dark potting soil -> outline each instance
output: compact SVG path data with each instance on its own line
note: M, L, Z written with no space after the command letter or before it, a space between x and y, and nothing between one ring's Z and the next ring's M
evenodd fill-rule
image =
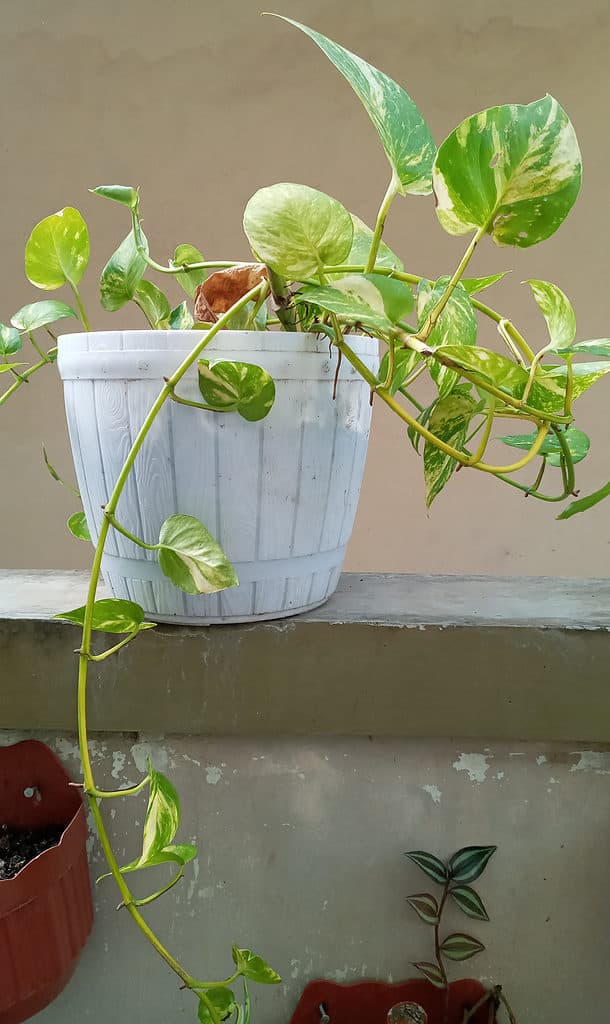
M13 877L30 861L39 854L51 847L57 845L64 830L62 826L50 826L42 829L28 830L11 829L6 824L0 824L0 880L6 880Z

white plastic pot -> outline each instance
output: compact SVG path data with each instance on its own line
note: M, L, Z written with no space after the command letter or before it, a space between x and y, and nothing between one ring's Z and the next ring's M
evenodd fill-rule
M236 622L293 615L321 604L335 591L352 528L364 469L371 415L368 386L344 359L340 368L336 401L332 396L338 355L325 338L303 333L224 331L205 349L205 356L254 363L266 369L276 381L276 401L267 418L254 424L234 413L210 413L166 401L137 458L117 508L117 521L147 543L156 543L161 523L174 512L194 515L206 525L235 566L241 586L217 594L193 597L176 589L160 572L155 553L142 549L111 529L103 562L104 578L116 597L136 601L155 620L189 623ZM66 335L59 340L58 366L63 383L69 432L80 492L93 540L97 538L103 509L133 441L164 381L173 373L197 340L194 332L150 330ZM377 341L354 336L349 343L373 372L378 368ZM176 392L183 397L200 401L196 366L186 374Z

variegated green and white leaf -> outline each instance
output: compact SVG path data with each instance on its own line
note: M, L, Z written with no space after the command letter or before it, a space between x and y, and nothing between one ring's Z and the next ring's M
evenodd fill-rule
M144 622L145 613L141 606L131 601L112 598L96 600L93 605L92 626L93 630L114 634L126 634L138 632L147 629L154 628L156 623ZM69 621L79 626L84 626L86 605L64 613L58 613L52 617Z
M170 314L170 304L163 292L152 282L142 279L137 284L134 295L134 300L146 317L153 329L165 329L168 325Z
M171 310L168 321L169 330L191 330L194 325L194 319L188 307L187 301L185 300Z
M220 360L216 361L200 360L198 364L199 378L199 389L208 407L213 411L222 412L236 411L245 419L252 422L263 419L271 411L275 398L275 384L273 378L262 368L253 364Z
M462 911L468 916L474 919L488 921L489 919L488 915L482 900L476 891L470 887L465 885L453 887L450 891L450 895Z
M542 313L547 324L550 340L554 350L559 352L570 347L576 335L576 320L573 308L565 293L557 286L550 282L531 279L525 282L530 285L534 298Z
M353 239L351 249L345 263L350 266L366 266L373 237L373 231L359 218L351 213L353 225ZM394 254L387 244L382 240L379 245L375 265L400 271L404 270L404 265L398 256Z
M403 194L428 195L431 191L431 171L435 153L435 146L429 129L419 109L407 93L395 82L385 74L333 41L304 25L289 18L283 17L285 21L299 29L313 40L348 82L360 99L377 130L391 166L398 190Z
M453 344L472 346L476 345L477 329L477 321L468 292L462 284L458 284L453 291L434 328L428 339L428 344L435 348ZM423 325L427 317L440 300L449 281L449 277L441 277L433 284L425 279L421 280L418 286L417 308L419 326ZM430 360L429 365L430 375L437 385L440 397L444 398L451 393L459 380L459 374L434 360Z
M463 961L471 958L480 952L484 951L485 947L480 941L473 937L463 933L455 933L448 936L441 944L441 951L444 956L454 961Z
M426 893L422 893L407 897L407 901L423 921L428 924L436 924L439 919L439 908L437 900L433 895Z
M173 514L162 524L159 536L159 564L162 571L178 588L192 595L214 593L238 585L238 580L233 567L222 549L202 523L194 517L181 514Z
M277 984L281 982L281 977L260 955L253 953L250 949L237 947L239 946L233 944L232 951L233 961L238 971L243 977L260 984Z
M590 446L590 438L582 431L571 426L561 435L571 454L573 463L577 463L583 460L588 453ZM553 432L546 437L539 451L540 455L545 458L549 465L556 467L560 467L562 449L556 436ZM505 436L499 439L510 447L529 451L537 436L537 432L527 434Z
M577 342L564 349L558 354L564 357L570 355L574 355L578 354L585 355L595 355L610 358L610 339L603 338L601 339L594 339Z
M421 974L437 988L441 989L445 989L445 981L438 965L431 962L412 962L412 966L416 968Z
M22 307L11 319L11 324L20 331L33 331L63 318L76 318L77 314L71 307L62 302L54 300L42 300Z
M396 348L394 356L394 370L392 379L388 389L390 394L393 395L400 389L422 358L420 354L411 349ZM389 368L389 355L386 351L381 361L378 374L378 381L382 384L386 381Z
M469 885L481 876L491 858L498 848L493 846L470 846L461 849L454 854L449 862L449 875L452 880L460 884Z
M341 265L349 255L353 239L353 222L350 214L338 201L319 191L308 186L290 183L281 183L258 190L247 203L243 220L244 230L256 258L290 281L299 281L318 275L325 265Z
M405 853L405 856L420 868L429 877L439 884L444 884L448 878L447 870L444 864L440 859L433 855L424 851L412 851Z
M316 286L306 286L300 293L303 300L355 323L381 331L387 332L413 309L413 293L408 285L395 279L372 274L353 274L335 281L332 285Z
M568 369L566 365L546 368L537 376L529 397L529 403L544 411L559 411L563 405L567 381ZM610 371L610 363L602 362L592 362L588 363L574 363L572 367L572 397L574 401L580 397L595 383Z
M110 258L103 270L100 280L100 301L103 308L109 311L115 311L121 308L134 297L138 285L146 268L145 260L138 250L133 230L132 229ZM140 231L141 246L148 248L144 233Z
M452 132L439 149L433 169L433 184L440 223L450 234L461 235L478 229L489 233L496 243L528 247L548 237L558 229L574 203L580 189L582 172L581 157L574 129L565 112L553 97L548 95L527 105L507 105L490 108L466 119Z
M0 356L14 355L22 348L22 342L20 332L13 326L8 326L0 323Z
M428 427L432 433L442 441L460 450L465 442L470 422L477 408L476 404L472 398L459 394L451 394L445 398L438 400L429 419ZM452 456L439 449L430 441L426 440L424 447L424 474L426 489L426 504L428 508L446 485L457 467L458 463Z
M498 282L506 276L506 272L501 272L496 274L480 278L462 278L461 283L469 295L480 293Z

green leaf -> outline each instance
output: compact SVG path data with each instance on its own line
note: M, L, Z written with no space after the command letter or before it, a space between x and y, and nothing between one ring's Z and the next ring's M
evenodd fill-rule
M577 463L583 460L588 453L590 446L590 439L583 431L570 426L562 435L572 456L573 462ZM550 466L560 467L562 449L556 435L552 433L546 437L540 449L540 455L545 458ZM537 431L530 434L510 435L499 438L508 446L524 450L529 450L537 437Z
M561 351L570 347L576 335L576 319L572 305L562 290L550 282L532 279L525 282L530 285L535 300L543 314L548 328L551 343L556 351Z
M76 312L69 306L62 302L51 300L42 300L22 307L11 319L12 325L20 331L32 331L55 322L63 318L77 318Z
M470 422L478 407L470 396L458 394L452 394L439 400L435 405L428 423L428 428L441 440L460 450L465 442ZM457 467L458 463L452 456L439 449L427 439L424 446L424 475L426 487L426 504L428 509L446 485Z
M80 282L89 260L89 239L87 225L79 212L75 208L67 207L39 222L34 228L26 244L25 255L25 272L29 281L38 288L45 290L54 290L68 282L75 287Z
M176 274L175 279L190 298L194 298L197 287L206 280L207 274L205 269L186 271ZM170 263L174 266L179 266L186 263L199 263L204 262L204 258L200 251L192 245L187 243L182 243L176 247L173 258Z
M132 210L137 210L139 198L138 190L130 186L114 185L102 185L89 190L95 194L126 206Z
M425 893L422 893L407 897L407 901L425 923L430 924L436 924L439 919L439 908L437 900L433 895Z
M585 355L596 355L610 358L610 339L593 339L574 343L566 348L561 350L558 354L564 357L570 355L580 354Z
M237 970L246 978L257 983L264 984L276 984L280 983L282 979L278 973L270 967L268 963L260 956L255 954L250 949L243 949L233 944L232 951L233 961Z
M409 313L413 307L413 297L410 287L402 282L372 274L353 274L334 281L332 285L316 286L307 286L301 290L300 296L306 302L370 328L386 332L391 330L393 325Z
M448 877L446 866L438 858L431 854L423 851L413 851L405 853L405 856L418 866L427 875L439 884L443 884L447 881Z
M475 938L463 933L455 933L448 936L441 945L441 951L444 956L454 961L463 961L468 959L485 950L485 946Z
M44 445L42 447L43 458L48 471L53 479L69 490L79 498L81 497L78 489L64 481L59 475L54 466L50 463L46 449Z
M388 390L393 396L400 389L408 377L422 358L420 354L411 349L396 348L394 359L394 372L392 380ZM389 363L389 355L386 351L381 362L378 374L378 380L382 384L387 378Z
M214 411L223 412L237 411L244 419L253 422L263 419L271 411L275 398L275 384L273 378L262 368L253 364L220 360L216 361L200 360L198 364L200 391L207 405Z
M462 278L461 283L469 295L480 293L498 282L506 276L506 272L501 272L490 276L479 278Z
M610 495L610 482L589 495L579 499L568 506L556 517L559 520L566 520L577 514L592 508Z
M464 286L458 283L441 313L428 339L428 343L432 348L458 343L464 346L475 346L477 334L477 321L469 295ZM417 308L419 327L423 325L427 317L439 302L449 281L449 277L441 277L434 284L422 278L418 286ZM432 359L429 364L430 375L438 387L439 397L444 398L452 392L459 380L459 374Z
M8 372L21 366L27 365L23 362L14 362L12 363L4 363L0 364L0 374L3 373Z
M403 194L428 195L431 191L431 169L435 154L435 145L428 127L415 103L401 87L385 74L333 41L313 30L287 17L282 17L283 20L299 29L311 38L348 82L363 104L377 131L391 166L398 190Z
M324 265L339 265L349 256L353 238L353 225L351 215L338 201L325 194L307 186L289 183L281 183L258 190L247 204L244 215L244 230L256 257L288 280L300 280L317 275Z
M224 1020L231 1016L235 1010L236 1004L234 993L226 987L205 990L206 996L212 1004L218 1015L220 1020ZM198 1010L198 1018L201 1024L212 1024L213 1019L206 1004L200 999Z
M345 261L347 265L354 266L364 265L366 267L373 237L373 232L357 215L351 214L353 225L353 237L351 249ZM405 266L382 239L375 262L377 266L403 271Z
M504 389L508 394L520 397L527 383L528 375L524 369L503 356L479 346L475 347L454 344L443 346L442 353L444 357L451 360L456 366L477 374L497 387ZM559 389L557 389L560 398Z
M194 319L188 308L187 301L185 300L172 310L169 317L169 328L172 330L191 330L194 325Z
M200 521L192 516L177 514L171 516L162 524L159 536L159 564L162 571L178 588L192 595L214 593L239 584L234 570L221 548Z
M158 329L166 327L170 316L170 308L169 301L160 289L151 282L143 279L138 282L133 296L134 300L143 312L153 329Z
M461 849L453 855L449 862L449 877L457 883L469 885L482 875L490 859L496 851L497 846L469 846Z
M145 259L138 251L134 234L132 229L111 257L104 268L100 280L100 301L103 308L109 311L116 311L133 298L146 267ZM145 237L141 232L142 244L148 249Z
M197 856L197 848L191 844L174 845L173 841L180 823L180 803L178 795L172 783L161 773L154 769L149 758L147 766L149 775L149 794L147 810L143 830L142 851L138 858L119 868L123 874L166 863L177 863L181 868Z
M84 512L83 511L77 512L70 516L67 522L68 528L72 534L74 536L78 539L86 541L91 541L91 537Z
M531 393L530 400L537 408L555 410L562 407L566 388L568 368L564 365L542 369L542 375L537 377ZM598 362L574 363L572 367L573 380L572 387L572 397L574 401L584 394L593 384L610 371L610 363ZM545 396L538 397L537 388L547 392L546 398L549 404L544 404Z
M18 330L13 326L7 326L0 323L0 355L5 356L15 354L21 349L22 345L21 336Z
M412 965L429 981L436 987L440 989L446 988L444 979L440 970L437 964L429 962L412 962Z
M101 599L94 602L93 608L92 629L98 631L114 634L127 634L152 628L157 624L144 621L144 610L137 604L130 601L110 598L112 599ZM85 616L85 606L63 613L58 613L52 617L59 619L66 620L83 627Z
M450 895L462 911L468 916L475 919L487 921L490 920L482 900L476 891L468 886L457 886L450 890Z
M436 210L441 224L450 234L459 235L480 229L490 234L496 243L528 247L552 235L562 223L575 201L580 189L582 172L580 152L574 130L566 114L554 98L548 95L527 105L507 105L490 108L466 119L452 132L439 149L433 169L433 185L437 203Z

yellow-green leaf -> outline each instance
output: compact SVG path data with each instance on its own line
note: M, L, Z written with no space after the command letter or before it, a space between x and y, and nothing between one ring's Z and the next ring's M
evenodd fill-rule
M26 244L25 255L25 273L31 283L42 290L54 290L68 282L75 287L80 282L89 260L89 239L87 226L79 211L69 206L41 221L35 226Z

